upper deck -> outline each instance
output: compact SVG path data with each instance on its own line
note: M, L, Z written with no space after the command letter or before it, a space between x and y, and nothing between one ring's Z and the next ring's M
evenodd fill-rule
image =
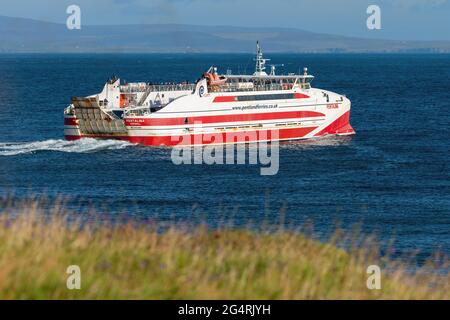
M162 92L183 91L191 91L195 89L195 83L169 83L171 84L164 83L160 84L144 83L133 83L129 84L120 86L120 93L140 93L148 91L155 92Z
M310 84L314 77L310 75L227 75L225 84L218 85L209 85L208 89L211 92L228 92L263 91L286 90L291 90L297 87L303 89L309 89L311 88Z

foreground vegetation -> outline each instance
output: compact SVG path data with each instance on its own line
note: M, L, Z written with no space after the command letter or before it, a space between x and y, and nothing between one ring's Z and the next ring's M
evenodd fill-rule
M299 233L280 231L270 233L227 229L211 231L201 226L189 231L173 228L160 232L149 226L142 227L130 224L116 226L87 224L80 228L79 223L68 223L64 217L59 215L45 216L38 214L36 208L30 208L12 218L3 213L0 218L0 298L5 299L238 299L450 299L450 275L408 274L401 265L390 263L391 272L382 274L381 290L369 290L366 285L367 278L366 267L372 264L387 265L377 254L377 250L357 249L346 252L329 243L320 243ZM66 270L69 265L78 265L81 270L81 290L68 290L66 284L68 276Z

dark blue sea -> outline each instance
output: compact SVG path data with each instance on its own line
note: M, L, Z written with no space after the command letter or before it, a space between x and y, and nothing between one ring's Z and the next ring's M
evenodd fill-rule
M74 214L86 215L94 209L106 217L123 216L136 221L162 220L183 223L204 220L213 225L223 221L232 221L235 226L280 221L280 215L288 226L313 225L315 234L325 236L340 226L350 230L359 225L364 235L375 235L383 242L393 241L393 255L400 255L418 252L417 259L424 262L436 250L450 256L450 55L292 55L268 54L274 63L285 63L280 72L298 72L306 65L314 76L313 86L348 95L352 102L351 123L358 134L350 137L328 138L282 144L280 150L280 167L277 176L261 176L258 165L174 165L170 159L171 149L137 146L118 141L89 141L67 142L63 140L63 110L70 102L71 97L98 93L107 79L114 74L128 81L195 81L210 65L216 65L224 72L229 68L236 72L253 72L253 55L130 55L111 55L0 55L0 196L21 200L42 195L50 200L64 199Z

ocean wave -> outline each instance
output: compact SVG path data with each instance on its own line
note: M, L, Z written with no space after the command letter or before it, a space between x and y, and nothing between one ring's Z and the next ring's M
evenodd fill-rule
M125 148L134 145L128 142L117 140L100 140L88 138L84 138L76 141L70 141L59 139L51 139L43 141L25 142L12 142L10 143L6 142L0 143L0 156L13 156L23 154L28 154L40 151L53 151L75 153L90 153L105 150L116 150Z

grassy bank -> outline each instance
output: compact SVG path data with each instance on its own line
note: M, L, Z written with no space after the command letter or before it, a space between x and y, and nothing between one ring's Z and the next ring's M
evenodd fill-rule
M305 299L415 299L450 298L449 276L407 275L401 265L396 265L389 275L382 273L382 290L369 290L366 285L368 275L366 271L367 265L383 263L372 250L354 250L348 254L331 243L325 244L309 239L302 234L283 231L272 233L257 233L247 230L229 230L209 231L201 226L189 232L173 228L162 234L147 226L122 225L117 227L90 225L80 229L78 224L68 225L63 217L55 216L46 220L36 213L21 212L15 220L1 214L0 231L0 298L5 299L80 299L119 298L130 299ZM67 277L66 270L69 265L78 265L81 269L81 290L68 290L66 286Z

